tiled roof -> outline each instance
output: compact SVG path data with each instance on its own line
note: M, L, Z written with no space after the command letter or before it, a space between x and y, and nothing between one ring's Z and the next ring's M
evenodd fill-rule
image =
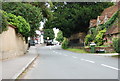
M97 20L95 19L91 19L90 22L91 26L89 27L95 27L97 23Z
M105 17L106 16L98 16L99 20L103 21Z
M105 34L115 34L120 33L119 27L117 26L113 26L109 29L108 30Z
M95 19L91 19L90 22L92 23L96 23L98 21Z
M102 12L101 16L103 16L108 15L110 19L111 16L112 18L112 16L118 9L118 5L113 5L115 6L112 6L108 8L107 8Z

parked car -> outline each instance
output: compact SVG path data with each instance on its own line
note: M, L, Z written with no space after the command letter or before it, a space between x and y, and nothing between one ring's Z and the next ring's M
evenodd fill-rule
M53 40L48 40L46 44L47 46L52 45L54 45L52 41Z
M31 46L35 46L35 41L33 40L29 40L29 45Z

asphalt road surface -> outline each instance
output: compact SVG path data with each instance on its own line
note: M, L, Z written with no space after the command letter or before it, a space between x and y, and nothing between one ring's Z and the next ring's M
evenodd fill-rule
M118 70L119 72L118 63L118 58L112 57L98 56L91 54L86 54L74 53L69 51L63 50L59 47L61 46L43 46L45 47L40 47L38 48L38 52L40 55L40 56L35 62L32 68L25 74L24 79L118 79Z

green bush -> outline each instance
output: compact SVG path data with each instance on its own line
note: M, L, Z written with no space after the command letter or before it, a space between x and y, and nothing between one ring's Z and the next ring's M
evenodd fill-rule
M100 31L99 32L96 36L95 39L95 44L96 42L98 46L102 45L104 41L103 39L104 35L104 34L106 31L106 29Z
M63 50L64 49L67 49L68 47L69 42L67 38L64 38L62 45Z
M42 19L43 21L43 17L41 8L36 7L32 5L29 3L15 2L3 2L2 5L2 9L8 13L14 14L14 15L18 16L22 16L30 25L30 30L31 28L30 33L27 34L27 35L32 37L36 35L35 31L38 29L39 29L40 23Z
M93 37L92 34L88 34L87 36L86 34L85 40L85 44L87 45L91 44L89 43L93 41Z
M15 26L19 29L17 30L18 32L19 33L26 37L29 31L30 31L30 27L29 23L27 23L25 19L23 17L14 15L15 14L7 13L5 11L5 15L7 18L8 24L10 24Z
M8 30L7 29L7 25L8 23L6 18L5 15L1 9L0 12L0 23L1 21L0 26L0 34L4 31Z
M118 53L120 53L120 38L114 38L113 40L113 44L114 50Z

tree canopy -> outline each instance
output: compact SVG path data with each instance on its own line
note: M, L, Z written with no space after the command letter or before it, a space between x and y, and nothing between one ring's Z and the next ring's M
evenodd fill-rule
M53 18L53 14L51 10L51 9L53 6L52 2L30 2L31 5L41 8L42 13L44 18L47 18L49 20ZM49 8L48 6L49 4Z
M1 9L0 12L0 34L4 31L8 30L7 29L8 22L7 21L7 17L6 19L5 15Z
M57 34L57 38L56 39L57 41L62 43L64 39L62 31L59 31Z
M18 33L22 34L25 38L28 34L30 30L30 26L29 23L27 23L25 19L21 16L17 16L13 14L4 12L6 19L7 17L8 24L10 24L16 26L17 28Z
M49 40L53 40L55 37L53 29L44 29L44 38L46 41L48 36L49 38Z
M47 21L45 25L45 28L53 28L55 27L61 30L62 31L63 31L64 38L65 37L69 37L73 34L80 32L86 32L88 31L89 23L90 19L98 18L96 17L99 16L104 9L109 7L109 6L113 5L113 3L107 2L97 2L99 3L91 2L71 2L73 3L67 2L66 4L61 2L56 2L52 4L54 5L54 6L52 10L54 12L53 14L54 18L52 19Z
M31 37L35 35L35 31L39 28L40 24L41 20L42 22L43 16L40 8L34 6L28 3L14 2L3 2L2 7L2 9L8 13L11 13L17 16L22 16L24 19L25 17L25 19L30 25L30 29L31 29L29 33L28 32L28 36L32 36Z

